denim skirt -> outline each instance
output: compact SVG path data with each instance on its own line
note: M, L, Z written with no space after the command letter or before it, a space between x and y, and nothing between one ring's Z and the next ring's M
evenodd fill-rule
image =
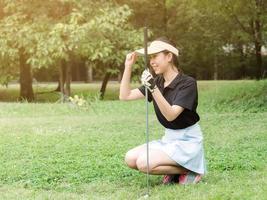
M167 154L167 155L179 165L191 171L195 172L199 174L206 174L206 166L204 154L203 142L203 138L201 129L198 123L193 125L184 129L179 129L175 130L166 128L165 131L165 135L159 140L154 140L149 143L149 149L155 149L160 150Z

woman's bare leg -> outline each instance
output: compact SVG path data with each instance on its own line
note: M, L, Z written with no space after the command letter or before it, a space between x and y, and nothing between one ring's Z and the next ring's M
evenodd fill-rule
M175 174L184 174L189 171L188 170L180 166L177 165L175 166L168 165L170 166L165 165L167 166L159 166L152 169L151 170L149 173L154 175L158 175Z
M180 166L166 154L160 150L150 149L149 152L149 168L148 170L150 174L160 175L161 173L162 175L169 174L183 174L187 172L188 170ZM146 173L147 171L147 158L146 152L144 149L143 153L139 151L139 156L136 161L136 167L142 172Z

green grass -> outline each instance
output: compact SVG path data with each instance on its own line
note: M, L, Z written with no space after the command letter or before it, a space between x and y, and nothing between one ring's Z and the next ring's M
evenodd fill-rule
M117 101L99 101L89 98L90 102L85 108L79 108L70 104L50 103L0 103L0 199L138 199L146 190L146 176L125 166L124 161L124 154L128 149L145 142L145 105L143 100L127 102ZM199 113L201 117L200 124L204 133L206 158L208 162L208 173L200 184L192 186L162 186L160 176L151 176L151 199L258 199L266 199L267 193L267 157L267 89L266 91L267 81L200 81L199 86ZM162 137L163 129L158 123L150 104L149 123L151 140ZM87 91L97 91L98 85L84 85L76 84L73 88L74 94L81 94L85 96ZM109 99L116 99L118 94L118 84L112 84L108 89ZM15 89L8 94L15 94L17 86L13 86ZM51 97L42 100L55 102ZM97 93L92 93L87 96L92 97Z
M33 84L33 88L35 96L35 102L42 103L51 103L59 101L60 97L60 93L55 91L57 87L57 83L39 83L37 84ZM92 83L88 84L80 83L72 83L71 85L71 89L72 97L74 94L83 95L85 99L91 100L97 97L99 94L101 86L101 83ZM17 84L10 84L7 88L3 86L0 85L0 102L18 102L19 92L19 85ZM119 83L115 82L109 82L106 91L104 100L118 100Z

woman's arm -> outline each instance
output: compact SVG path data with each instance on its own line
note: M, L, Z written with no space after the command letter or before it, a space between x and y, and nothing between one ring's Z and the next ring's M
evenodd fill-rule
M137 58L137 54L134 52L132 53L131 53L126 56L124 73L123 74L120 86L120 90L119 99L122 100L132 100L144 98L144 96L137 88L132 90L131 89L130 84L131 76L132 66L135 62Z
M180 106L176 105L172 105L172 107L163 96L157 87L156 89L155 87L153 94L152 92L153 97L157 104L160 110L163 115L168 121L172 121L178 117L184 110L184 108Z

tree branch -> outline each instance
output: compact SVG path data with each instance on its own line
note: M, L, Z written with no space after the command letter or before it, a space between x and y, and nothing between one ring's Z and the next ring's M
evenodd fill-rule
M248 33L248 34L252 34L253 32L244 26L237 16L236 14L232 14L232 15L237 23L238 23L241 28L242 29L244 29L242 30Z
M225 4L224 4L226 9L230 11L230 14L233 18L238 24L244 32L248 33L249 34L253 34L253 32L244 26L244 25L240 20L237 15L236 15L231 7L225 2Z

